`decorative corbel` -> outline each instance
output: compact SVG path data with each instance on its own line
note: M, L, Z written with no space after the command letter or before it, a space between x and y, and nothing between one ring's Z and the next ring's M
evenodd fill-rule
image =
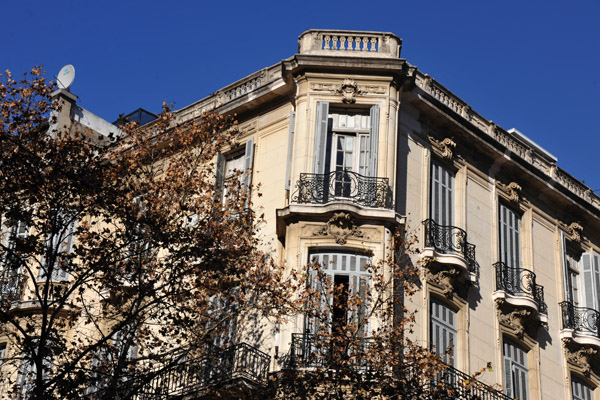
M585 376L589 377L592 371L591 364L591 360L595 357L598 352L596 349L590 348L580 348L576 350L573 350L566 346L565 347L566 351L566 355L567 361L575 366L580 368Z
M513 331L516 336L520 339L523 339L527 319L532 315L532 311L525 309L519 309L504 313L500 306L504 302L498 301L498 305L497 309L499 322Z
M455 285L454 285L456 278L460 275L460 271L454 268L449 268L451 269L446 269L435 272L432 272L429 268L427 271L427 281L431 284L441 289L443 295L449 299L453 297L455 290Z
M520 185L515 182L511 182L507 185L497 181L497 185L500 190L504 192L508 200L517 204L521 199L520 193L522 189Z
M442 140L438 140L428 134L428 138L435 152L441 157L448 160L452 159L454 155L453 150L456 146L456 144L452 138L446 138Z

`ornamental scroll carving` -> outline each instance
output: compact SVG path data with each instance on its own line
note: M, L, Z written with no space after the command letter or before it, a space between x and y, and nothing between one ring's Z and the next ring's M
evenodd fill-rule
M441 270L434 272L428 269L427 272L427 281L431 284L441 289L443 295L451 300L455 292L455 286L456 280L460 274L459 270L452 268L449 269Z
M591 348L571 348L569 340L563 341L565 347L566 361L579 368L580 368L584 375L589 377L592 371L592 361L598 353L597 349Z
M342 81L342 83L337 85L332 83L311 83L311 89L315 91L320 91L333 93L342 95L342 102L346 104L352 104L356 102L356 96L370 93L375 94L385 94L387 89L383 86L367 85L369 86L359 86L352 78L347 78Z
M438 140L431 136L427 136L434 149L437 154L441 157L448 160L452 159L454 155L453 151L456 146L456 144L452 138L446 138L442 140Z
M580 244L582 240L582 236L583 228L580 223L576 222L572 222L571 224L567 226L566 224L560 224L561 227L565 232L569 240L575 243Z
M498 188L506 194L508 200L517 204L521 199L520 193L522 189L520 185L515 182L511 182L507 185L497 181Z
M350 214L342 212L335 213L328 221L325 227L313 234L313 236L330 236L334 237L337 244L343 245L347 243L348 237L352 236L362 238L365 236L363 231L358 227Z
M506 311L502 310L503 301L498 301L497 303L498 319L501 324L508 328L512 330L515 335L520 339L523 339L526 327L526 323L528 319L532 316L532 311L524 309L519 309L510 311Z

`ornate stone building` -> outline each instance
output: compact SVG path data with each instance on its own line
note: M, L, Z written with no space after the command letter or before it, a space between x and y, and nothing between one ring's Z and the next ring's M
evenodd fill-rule
M451 365L457 379L480 370L491 361L493 369L480 375L480 381L501 387L505 395L490 390L486 398L553 399L600 399L600 199L591 189L559 167L555 157L515 129L506 130L482 116L443 85L401 57L402 40L392 33L324 30L309 30L298 37L298 53L232 84L174 113L179 122L193 119L210 110L237 114L242 138L240 148L224 153L216 165L223 172L237 167L251 169L252 184L261 183L262 197L252 197L254 206L264 211L266 222L260 234L274 243L276 259L295 269L314 259L325 262L336 282L356 282L369 273L361 266L386 256L386 245L394 228L403 226L417 233L422 250L418 258L432 260L422 275L422 290L410 299L409 306L419 311L414 336L423 343L440 350L453 343ZM256 384L263 383L267 374L285 367L280 360L306 339L308 324L301 315L259 343L246 343L261 350L254 354L256 365L243 373Z

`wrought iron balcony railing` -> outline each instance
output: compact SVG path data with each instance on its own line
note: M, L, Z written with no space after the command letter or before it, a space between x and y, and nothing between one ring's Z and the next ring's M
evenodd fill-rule
M434 248L438 253L447 254L457 254L463 257L468 265L468 271L475 273L476 271L475 245L467 242L467 234L463 229L453 226L449 226L440 225L432 219L428 219L423 222L425 229L425 247Z
M325 174L300 173L300 178L296 184L296 191L292 197L292 202L303 204L326 204L338 200L346 200L365 207L393 209L392 192L388 178L372 177L367 177L354 172L346 171L335 171Z
M577 333L593 336L600 339L600 312L590 308L574 306L571 302L564 301L559 304L562 310L562 325L563 329L572 329Z
M342 368L349 368L358 372L366 372L372 369L369 364L363 356L374 343L372 339L368 338L364 338L351 341L341 340L337 341L333 339L307 333L296 333L292 335L292 342L287 367L292 369L315 368L333 369ZM353 354L358 356L352 357Z
M5 304L10 304L20 300L22 296L26 275L17 273L16 272L7 270L0 278L0 305Z
M140 394L136 396L136 400L154 400L170 398L181 398L192 395L214 384L241 378L256 384L262 385L266 384L270 360L269 355L245 343L241 343L225 349L212 345L207 346L207 354L201 360L185 361L161 372L142 388Z
M514 296L520 296L532 299L537 305L539 314L547 314L547 306L544 300L544 290L542 286L536 284L536 277L535 273L529 270L521 268L513 268L508 266L503 262L498 262L494 264L496 271L496 289L504 291Z
M450 398L447 395L451 395L453 399L469 400L473 399L484 400L513 400L509 396L493 388L474 379L467 374L451 366L447 366L446 368L433 382L434 387L439 387L447 396L440 396L440 398Z

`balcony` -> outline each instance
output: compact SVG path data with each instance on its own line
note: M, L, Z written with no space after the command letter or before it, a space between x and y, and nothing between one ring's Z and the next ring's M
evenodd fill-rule
M496 400L512 400L512 398L501 392L496 390L491 387L476 380L467 374L451 366L447 366L445 370L433 381L433 385L440 388L443 393L440 393L440 398L449 398L465 400L477 399ZM449 393L452 397L448 396Z
M535 273L529 270L521 268L513 268L508 266L503 262L498 262L494 264L496 272L496 291L493 295L495 300L503 300L512 305L518 307L527 307L532 309L538 314L539 318L542 322L547 322L547 306L544 300L544 291L543 286L537 285Z
M367 177L351 171L334 171L326 174L301 173L296 185L297 190L292 197L292 202L300 204L317 204L322 205L338 201L349 202L363 207L393 209L392 192L388 178L372 177Z
M591 345L600 348L600 312L591 308L581 307L577 307L570 302L564 301L559 304L562 311L562 325L561 338L566 339L570 339L582 345Z
M234 390L240 388L244 389L266 385L270 361L270 357L265 353L245 343L241 343L224 349L211 345L207 346L207 354L200 360L181 363L161 372L142 388L134 400L197 398L201 396L208 395L210 386L218 384L221 390L229 384L239 397L240 392Z
M422 252L422 257L433 259L439 264L445 265L451 267L458 267L458 275L467 277L469 281L475 282L477 278L477 266L475 252L475 246L467 241L467 234L463 229L449 225L445 226L437 223L432 219L428 219L423 222L425 230L425 235L424 248Z
M16 302L21 300L23 292L24 284L26 280L26 276L24 274L20 274L13 271L7 270L0 279L0 306L3 307L6 305L10 305Z
M351 341L335 341L330 338L306 333L296 333L292 335L292 341L289 356L287 362L287 368L294 369L336 369L341 368L345 369L349 368L356 372L366 372L371 370L369 364L365 359L364 355L373 345L373 340L369 338L359 339ZM359 357L351 357L352 353L357 354Z

